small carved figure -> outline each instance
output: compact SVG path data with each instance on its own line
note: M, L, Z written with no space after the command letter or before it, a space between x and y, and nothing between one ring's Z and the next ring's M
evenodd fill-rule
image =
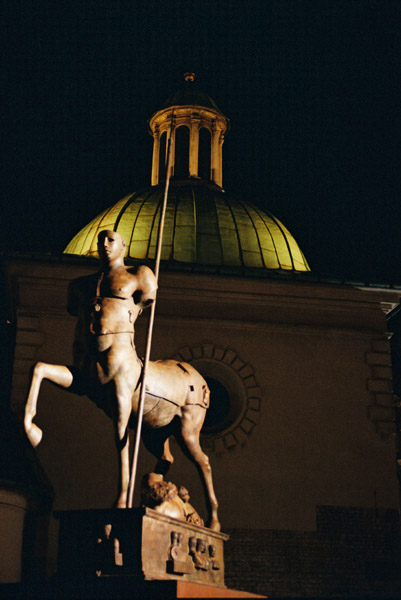
M99 273L79 278L71 282L69 289L68 310L71 315L78 317L73 348L74 366L55 365L39 362L35 365L25 410L24 428L33 447L40 442L43 433L33 421L36 414L39 391L42 380L46 379L68 390L88 397L113 418L119 459L119 492L115 507L124 509L127 505L129 478L129 442L128 429L131 417L137 417L142 365L135 351L134 338L134 324L139 314L154 302L157 284L152 271L145 266L127 268L124 264L125 242L115 231L101 231L98 237L98 249L101 266ZM201 375L189 364L172 360L149 361L147 375L142 437L146 447L159 459L155 471L164 475L174 460L169 447L169 437L173 434L186 453L200 469L205 486L210 512L209 528L217 531L221 530L217 512L218 505L213 486L210 463L199 442L199 437L209 403L209 389Z
M106 524L103 529L103 534L97 537L97 543L99 551L98 556L98 561L102 568L110 568L111 565L116 566L123 566L123 556L120 550L120 542L118 538L113 535L111 524ZM97 574L101 574L102 570L101 568Z
M216 558L216 547L213 545L209 545L209 549L210 563L213 570L219 570L220 568L220 564L218 560Z
M171 544L169 552L170 558L174 560L179 560L180 556L180 552L182 552L181 544L183 536L183 534L172 530L171 535Z
M209 568L209 561L206 554L206 543L202 539L191 536L189 540L189 550L193 560L196 569L207 571Z
M182 548L182 543L184 534L176 531L171 531L171 545L169 551L169 561L167 561L167 570L174 573L186 574L193 573L195 570L193 562L188 553Z

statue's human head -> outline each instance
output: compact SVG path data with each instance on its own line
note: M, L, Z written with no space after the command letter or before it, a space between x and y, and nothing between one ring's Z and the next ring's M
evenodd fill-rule
M109 263L119 259L123 259L124 257L126 244L120 234L111 230L103 230L98 235L98 251L100 259Z

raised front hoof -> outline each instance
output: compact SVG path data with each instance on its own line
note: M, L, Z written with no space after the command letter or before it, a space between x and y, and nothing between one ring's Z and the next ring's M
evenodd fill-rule
M36 425L32 423L27 427L26 425L25 430L28 438L31 444L34 448L39 445L42 439L43 433L41 429Z

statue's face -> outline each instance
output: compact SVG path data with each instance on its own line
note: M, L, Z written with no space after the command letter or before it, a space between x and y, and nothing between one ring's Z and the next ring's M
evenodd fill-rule
M103 259L105 259L109 262L124 256L125 246L124 242L120 235L116 232L112 231L103 231L99 233L98 240L98 248L99 256Z

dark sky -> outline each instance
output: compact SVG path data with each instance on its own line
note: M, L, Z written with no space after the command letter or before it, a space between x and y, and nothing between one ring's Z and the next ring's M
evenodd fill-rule
M401 283L400 111L401 1L337 0L161 1L11 0L2 2L1 33L4 45L1 89L4 95L4 107L1 112L3 141L3 212L2 244L6 250L60 253L76 232L102 210L126 194L150 183L152 140L147 131L146 120L183 81L183 73L194 70L198 86L209 93L231 121L231 132L226 138L223 155L224 188L266 208L283 221L296 238L315 273L376 282Z

